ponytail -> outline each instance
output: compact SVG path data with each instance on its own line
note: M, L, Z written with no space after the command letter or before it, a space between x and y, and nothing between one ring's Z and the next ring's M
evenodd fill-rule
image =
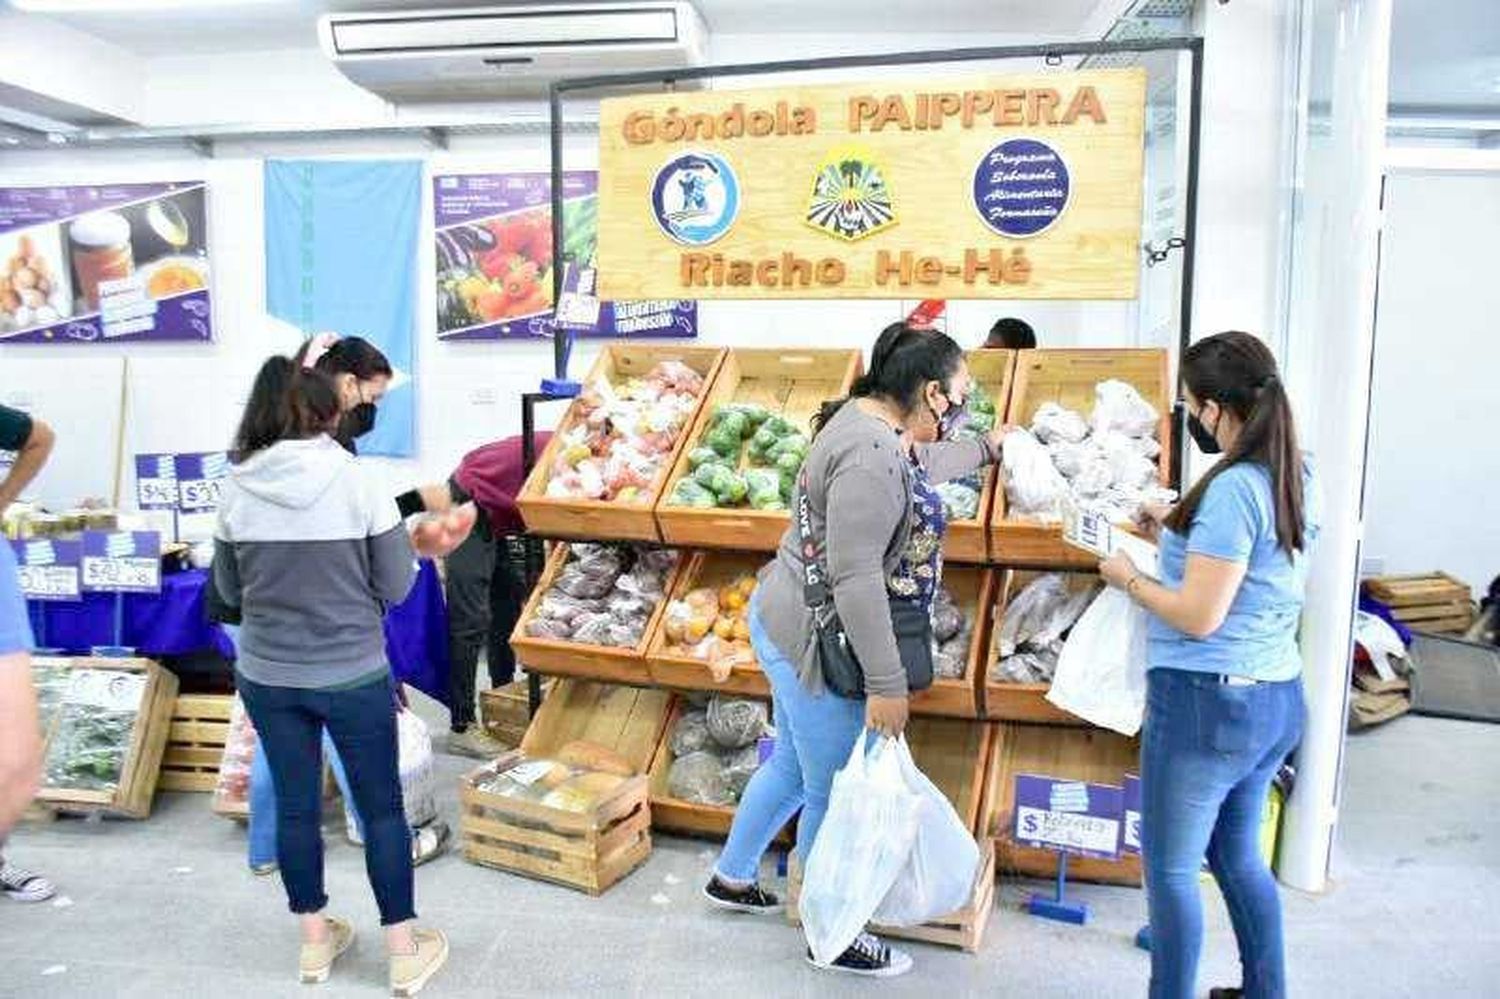
M848 397L824 402L812 422L815 437L851 399L877 397L893 403L904 413L912 412L925 383L936 380L946 386L963 361L963 350L946 334L925 328L914 327L905 322L898 322L885 327L872 347L869 369L853 382Z
M257 374L233 442L232 455L234 462L239 463L283 440L305 438L326 431L340 415L338 393L330 378L317 370L302 367L292 359L274 354L264 362Z
M1242 461L1263 465L1270 476L1278 545L1290 555L1305 550L1305 499L1303 489L1303 463L1290 402L1278 374L1272 352L1252 334L1235 331L1209 337L1191 346L1182 359L1182 380L1200 402L1213 400L1242 421L1242 428L1232 448L1196 484L1165 520L1166 526L1180 534L1188 533L1210 482L1224 470Z

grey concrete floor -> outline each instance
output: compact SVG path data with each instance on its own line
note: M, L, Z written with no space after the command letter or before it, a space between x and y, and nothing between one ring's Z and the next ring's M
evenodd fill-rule
M1143 898L1136 890L1080 886L1094 918L1081 929L1032 919L1019 910L1030 885L1006 879L982 952L976 956L916 945L917 969L904 979L877 983L844 980L805 967L797 933L782 923L709 913L696 894L713 855L711 843L660 837L650 863L599 899L443 857L418 871L418 901L424 920L449 932L452 961L423 995L479 997L548 995L795 996L1143 996L1148 962L1130 943L1143 917ZM294 984L295 930L276 880L253 879L244 868L244 831L209 812L206 795L162 794L150 821L98 823L72 820L21 829L7 848L14 860L49 874L67 901L32 907L0 901L0 996L357 997L384 993L384 967L374 908L364 881L361 854L330 831L327 857L333 909L355 918L362 937L329 984L313 990ZM1285 892L1290 979L1296 997L1500 996L1500 726L1408 717L1351 740L1334 889L1320 898ZM1237 983L1233 942L1221 901L1210 887L1202 983ZM465 762L443 756L444 777L457 776ZM451 792L443 804L450 819L457 809Z

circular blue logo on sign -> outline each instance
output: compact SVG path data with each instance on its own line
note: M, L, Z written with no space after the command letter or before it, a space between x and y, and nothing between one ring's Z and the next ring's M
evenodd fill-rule
M715 153L696 151L675 156L658 171L652 188L652 208L656 221L665 234L679 243L696 246L706 245L720 238L732 227L739 211L740 189L736 175L727 161Z
M973 194L975 206L986 225L1000 235L1015 238L1035 236L1050 228L1066 211L1071 192L1069 171L1060 153L1048 143L1028 138L1012 138L992 148L976 166L973 183Z

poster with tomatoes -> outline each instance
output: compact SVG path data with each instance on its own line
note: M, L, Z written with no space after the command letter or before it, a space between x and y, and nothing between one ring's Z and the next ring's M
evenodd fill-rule
M597 240L597 171L574 171L563 174L563 247L553 247L549 173L442 175L434 177L437 332L442 340L479 340L550 336L554 331L553 268L592 271ZM582 330L570 325L575 335L589 337L694 337L697 329L696 302L665 300L601 305L596 323Z

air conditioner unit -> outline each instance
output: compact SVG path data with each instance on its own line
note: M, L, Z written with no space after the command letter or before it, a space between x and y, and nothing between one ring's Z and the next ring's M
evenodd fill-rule
M708 31L699 13L687 2L625 2L621 3L542 5L390 12L324 14L318 23L322 50L349 80L393 102L472 101L541 94L554 79L649 70L666 71L704 64Z

